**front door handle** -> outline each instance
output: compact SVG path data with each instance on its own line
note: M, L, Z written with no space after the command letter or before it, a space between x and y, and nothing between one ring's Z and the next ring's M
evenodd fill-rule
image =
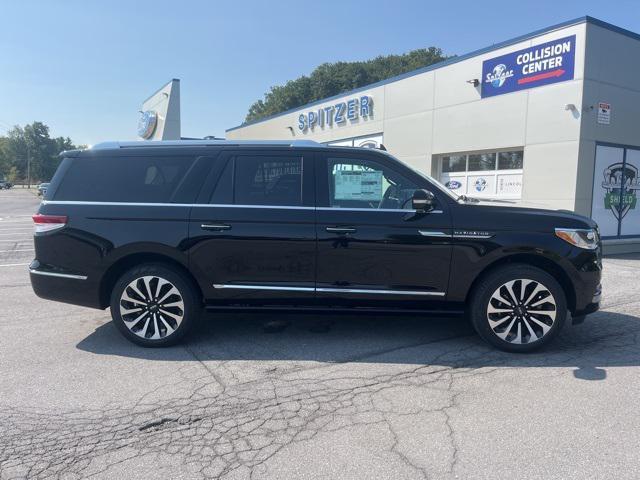
M231 229L231 225L223 224L201 224L201 229L211 231L222 231L229 230Z
M332 233L338 233L343 234L354 233L358 230L357 229L352 227L326 227L326 231Z

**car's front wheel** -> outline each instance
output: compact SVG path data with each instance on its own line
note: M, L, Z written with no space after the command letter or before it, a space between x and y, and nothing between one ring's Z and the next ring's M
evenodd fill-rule
M469 307L469 316L474 327L482 338L499 349L511 352L527 352L539 348L553 339L559 333L566 319L567 307L564 291L558 282L545 271L528 265L512 265L495 270L483 278L473 293Z
M162 347L176 344L185 336L198 320L201 312L201 306L192 284L186 276L177 270L161 264L145 264L133 268L122 275L116 283L112 291L110 308L113 321L122 334L132 342L145 347Z

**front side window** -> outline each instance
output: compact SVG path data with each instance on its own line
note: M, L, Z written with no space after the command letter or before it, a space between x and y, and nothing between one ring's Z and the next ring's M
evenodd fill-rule
M361 159L329 158L327 163L328 169L329 201L330 206L334 208L406 209L411 209L411 199L417 187L414 183L395 171L374 161Z
M233 190L234 204L243 205L302 206L302 159L293 157L263 156L239 156L234 159L233 184Z

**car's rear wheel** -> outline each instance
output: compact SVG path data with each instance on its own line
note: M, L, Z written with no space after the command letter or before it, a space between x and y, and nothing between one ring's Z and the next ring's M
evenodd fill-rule
M556 337L564 324L567 312L566 298L563 289L553 277L543 270L527 265L512 265L493 271L483 278L473 293L469 307L469 316L474 327L482 338L499 349L511 352L528 352L541 347Z
M122 334L132 342L145 347L162 347L177 344L193 327L201 314L201 306L191 281L179 271L168 266L157 264L145 264L133 268L122 275L116 283L112 291L110 307L113 321Z

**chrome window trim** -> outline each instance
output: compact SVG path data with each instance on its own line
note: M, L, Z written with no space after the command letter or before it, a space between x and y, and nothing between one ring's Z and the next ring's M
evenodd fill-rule
M92 201L72 201L50 200L43 200L41 205L86 205L109 206L151 206L174 207L186 207L193 206L190 204L166 203L154 203L132 202L114 202Z
M254 290L283 291L297 291L310 292L333 293L355 293L374 294L397 295L412 295L435 296L444 297L446 292L433 292L405 290L390 290L368 289L332 288L319 287L321 288L307 287L279 286L263 285L241 284L213 284L214 289L231 289Z
M315 209L322 211L356 211L369 212L373 211L382 212L397 212L412 213L416 213L417 211L413 209L387 209L365 208L351 208L329 207L318 207ZM440 214L444 212L441 210L434 210L424 213L435 214Z
M246 208L269 209L308 210L333 211L383 212L393 212L416 213L416 210L400 209L351 208L320 207L302 206L259 205L231 204L204 204L190 203L186 204L180 203L175 203L113 202L91 201L71 201L49 200L43 200L41 205L85 205L108 206L128 206L151 207L191 207L206 208L210 207L215 208ZM435 210L425 213L432 214L442 214L443 210Z
M260 205L220 204L192 204L191 207L203 207L226 208L247 208L270 209L300 210L315 210L315 207L303 206L289 206L267 205Z
M108 206L128 206L151 207L203 207L226 208L256 208L263 209L267 208L274 209L315 210L315 207L303 206L289 206L267 205L249 205L227 204L198 204L192 203L188 204L178 203L160 203L126 202L109 202L87 201L50 201L46 200L41 203L44 205L85 205Z
M53 272L49 272L33 269L29 269L29 272L32 274L55 277L80 280L85 280L88 278L87 276L70 274L57 273Z

